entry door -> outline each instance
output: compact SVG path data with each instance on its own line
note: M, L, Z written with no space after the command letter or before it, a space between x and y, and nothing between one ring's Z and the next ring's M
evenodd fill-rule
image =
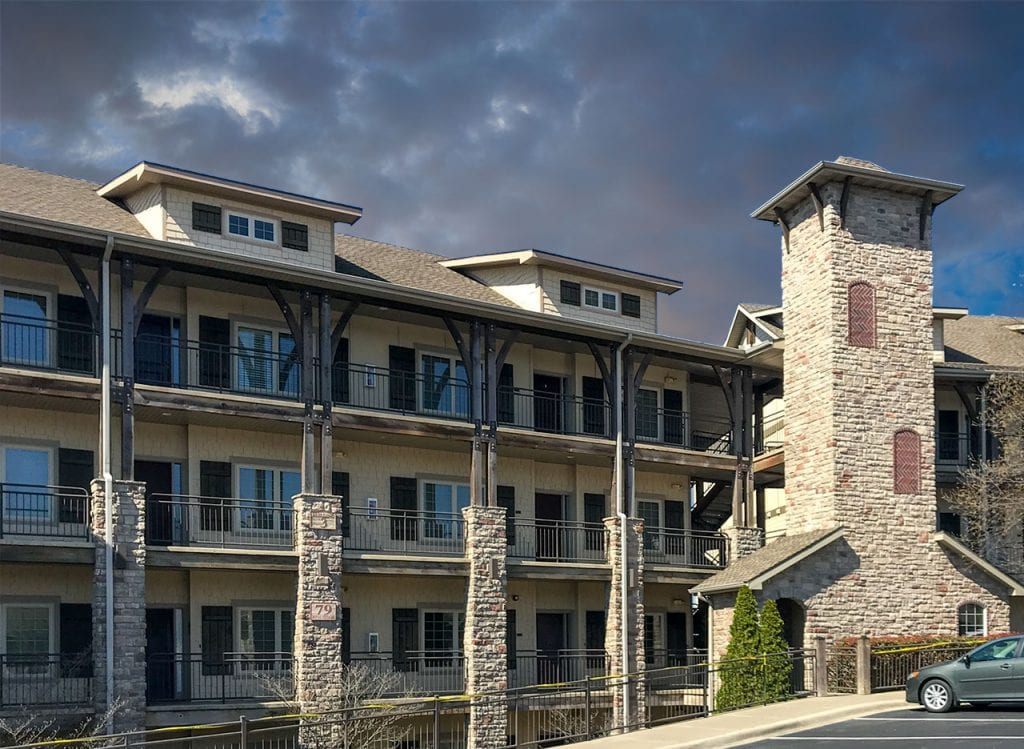
M176 643L174 619L174 610L169 608L146 609L146 654L147 702L169 701L176 697L175 681L176 663L175 647Z
M563 378L559 377L539 374L534 374L534 426L536 430L560 433L563 431Z
M145 314L142 318L137 333L135 349L135 375L138 383L168 386L180 384L178 367L180 363L176 338L179 330L177 321L162 315Z
M560 521L564 520L564 497L558 494L538 493L535 496L535 510L537 541L536 556L538 560L555 561L561 557L563 544L563 530L560 526Z
M175 517L181 518L181 512L175 513L175 507L168 495L174 495L176 488L174 478L175 464L170 462L137 460L135 464L135 480L145 483L147 495L146 522L147 539L148 543L159 545L170 545L182 540L175 526Z
M939 410L937 417L937 460L947 462L959 462L961 458L960 433L960 416L958 410Z
M560 613L536 613L536 633L538 678L540 683L549 683L561 681L568 677L566 664L562 662L564 657L563 651L567 646L567 615Z

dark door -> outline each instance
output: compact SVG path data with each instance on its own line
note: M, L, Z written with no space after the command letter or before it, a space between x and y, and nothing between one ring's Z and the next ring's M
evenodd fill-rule
M540 683L549 683L561 681L569 677L562 662L563 656L562 652L566 647L566 641L567 630L565 614L555 613L536 613L537 660L538 678Z
M146 656L147 702L169 701L175 697L175 685L174 681L175 663L174 610L170 609L146 609Z
M667 660L666 665L670 667L686 665L686 618L683 612L667 612L666 617L666 638Z
M537 541L536 556L537 560L558 560L561 555L563 544L561 522L564 518L563 513L563 496L558 494L536 493L535 498L535 510Z
M955 410L939 410L937 417L937 454L938 460L956 462L960 460L959 412Z
M146 314L142 316L137 334L135 349L135 376L138 383L160 385L172 385L177 383L172 362L172 318L159 315Z
M419 649L419 614L417 609L393 609L392 653L393 667L396 672L409 672L418 671L419 662L415 654Z
M534 374L534 426L536 430L561 433L563 429L563 378L550 375Z
M137 481L145 483L147 496L146 521L147 541L152 544L163 545L171 545L181 540L175 532L174 516L174 505L170 495L174 495L173 464L169 462L137 460L135 464L135 476Z
M583 433L591 435L607 436L606 415L605 384L601 378L583 377L582 382L583 409L582 420Z

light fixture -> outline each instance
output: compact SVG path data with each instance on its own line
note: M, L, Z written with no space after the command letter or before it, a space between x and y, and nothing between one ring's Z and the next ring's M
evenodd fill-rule
M684 600L679 598L674 598L676 599L672 599L672 605L678 607L680 607L684 605Z
M676 377L671 375L667 375L664 379L664 383L667 384L672 384L678 381Z
M679 483L672 483L671 488L675 490L680 490L683 488L683 484Z

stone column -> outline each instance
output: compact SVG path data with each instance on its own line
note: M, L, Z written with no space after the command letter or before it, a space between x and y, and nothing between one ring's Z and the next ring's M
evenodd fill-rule
M764 530L754 527L733 527L725 530L725 534L729 539L729 563L735 562L756 551L764 546Z
M466 682L465 691L470 695L498 692L508 688L506 628L507 577L506 570L507 543L505 529L506 512L504 508L471 506L463 509L465 524L466 554L469 561L469 573L464 640ZM468 736L468 749L494 749L507 745L507 699L503 695L472 699Z
M108 728L115 732L142 731L145 725L146 694L145 535L145 483L117 480L112 483L113 555L113 623L107 622L106 551L105 493L103 480L93 480L92 485L92 531L95 544L93 610L94 704L97 716L103 716L112 707L112 724ZM107 625L113 627L114 647L113 663L107 663ZM107 668L113 671L113 695L107 695Z
M336 709L341 705L339 675L343 668L342 643L342 499L338 496L301 494L294 497L296 551L298 555L298 573L294 641L294 684L296 700L304 713ZM312 744L312 735L308 736L300 729L300 747ZM317 735L318 742L326 738Z
M612 571L606 621L605 647L608 673L614 675L643 672L645 668L643 569L643 519L627 518L626 559L626 573L623 577L622 561L623 551L618 517L605 518L607 558ZM645 715L645 692L634 679L629 690L629 714L625 711L624 691L621 687L614 690L613 705L613 724L617 726L626 725L640 725ZM628 590L626 610L622 607L622 591ZM623 653L622 629L627 633L627 648Z

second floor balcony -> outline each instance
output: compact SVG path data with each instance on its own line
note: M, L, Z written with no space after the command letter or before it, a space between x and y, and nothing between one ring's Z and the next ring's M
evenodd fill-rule
M86 540L90 538L90 518L91 504L89 495L82 489L70 487L7 483L0 483L0 538L15 539L28 537L68 540Z
M215 702L228 703L252 701L265 702L286 702L292 697L292 654L283 652L236 653L206 652L189 654L148 654L146 660L146 704Z
M91 652L77 654L59 653L25 653L0 653L0 708L22 708L26 706L51 708L92 707L93 683L93 665Z
M290 505L269 500L154 494L147 499L146 514L146 540L149 545L237 549L292 550L294 546L294 511Z

